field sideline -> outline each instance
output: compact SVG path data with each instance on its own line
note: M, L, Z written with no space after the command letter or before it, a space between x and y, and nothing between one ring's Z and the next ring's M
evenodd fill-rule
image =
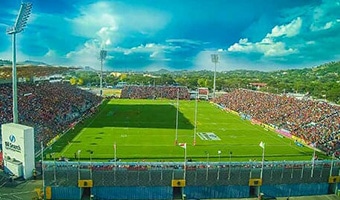
M96 115L80 124L62 137L52 146L45 151L48 154L54 153L56 159L62 156L74 160L79 149L80 151L80 160L89 160L91 155L92 161L107 161L114 158L114 143L116 143L116 156L123 161L182 161L184 156L184 149L175 145L176 129L176 100L135 100L113 99L102 104ZM252 125L248 120L243 120L238 116L222 110L213 104L206 101L198 101L197 127L196 146L193 145L194 137L194 123L195 101L180 100L179 107L177 137L179 143L187 143L187 158L196 161L238 161L261 160L262 154L262 148L258 145L262 141L266 143L265 152L265 160L310 160L314 151L306 147L298 147L289 139L278 137L276 133L267 130L257 125ZM53 159L53 156L46 156L47 159Z

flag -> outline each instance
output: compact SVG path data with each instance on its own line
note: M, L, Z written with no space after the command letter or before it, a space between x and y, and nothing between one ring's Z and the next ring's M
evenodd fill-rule
M116 144L115 142L113 148L114 146L114 150L116 150Z
M259 145L260 147L264 149L265 147L265 143L261 141Z
M186 149L186 143L179 143L179 146L185 149Z
M78 150L77 153L80 154L81 150Z

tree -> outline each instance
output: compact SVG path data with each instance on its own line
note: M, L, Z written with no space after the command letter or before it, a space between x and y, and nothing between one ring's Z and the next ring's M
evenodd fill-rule
M73 77L69 80L71 85L75 85L77 83L77 79Z
M83 85L84 82L82 78L78 78L77 85Z

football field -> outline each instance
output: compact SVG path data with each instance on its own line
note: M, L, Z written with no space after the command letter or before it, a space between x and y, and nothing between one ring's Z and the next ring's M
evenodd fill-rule
M79 160L105 161L112 160L115 156L123 161L182 161L184 157L184 149L175 144L176 138L179 143L187 143L187 158L193 161L244 161L255 160L260 161L262 157L262 149L259 145L261 141L265 143L265 160L311 160L314 151L306 147L300 147L296 145L289 139L280 137L275 133L258 125L254 125L234 114L222 110L215 105L206 101L199 101L197 104L196 131L195 135L195 101L180 100L177 114L177 100L152 100L112 99L104 103L99 109L97 114L81 123L58 140L54 145L47 149L46 154L54 154L56 158L63 156L72 160L77 159L79 154ZM46 156L47 159L53 159L52 156Z

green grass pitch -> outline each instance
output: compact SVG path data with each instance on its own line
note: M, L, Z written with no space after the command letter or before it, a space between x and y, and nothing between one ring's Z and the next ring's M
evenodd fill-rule
M53 159L50 154L54 153L56 159L61 156L74 160L76 152L80 151L80 160L89 160L91 155L92 161L107 161L114 158L114 143L116 143L116 156L123 161L183 161L184 155L184 149L175 145L176 131L176 100L133 100L113 99L102 104L97 114L81 123L67 133L45 151L47 159ZM187 158L196 161L237 161L262 160L262 148L258 145L261 141L265 142L265 160L310 160L314 151L306 147L298 147L290 139L278 137L276 133L269 131L258 125L254 125L236 115L222 110L213 104L206 101L199 101L197 107L197 133L213 133L221 140L202 140L196 133L196 143L194 147L195 101L180 100L179 104L177 138L179 143L187 143Z

